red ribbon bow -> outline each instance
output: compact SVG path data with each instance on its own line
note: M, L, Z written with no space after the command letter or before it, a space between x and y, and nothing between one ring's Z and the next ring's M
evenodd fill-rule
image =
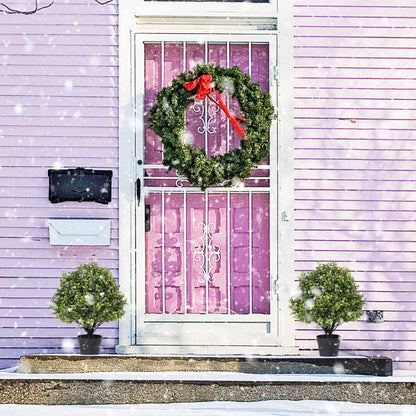
M212 80L212 75L208 74L204 74L192 81L186 82L183 86L190 91L197 87L196 98L202 100L206 97L222 109L236 130L238 134L242 137L246 137L246 134L239 124L238 125L237 119L240 120L245 121L245 119L239 116L232 115L220 97L217 91L215 90L213 81ZM218 101L215 101L209 94L214 91Z

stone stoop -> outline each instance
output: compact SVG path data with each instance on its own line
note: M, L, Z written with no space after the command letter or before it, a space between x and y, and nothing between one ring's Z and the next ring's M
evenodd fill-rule
M389 376L393 374L391 358L381 357L341 356L337 357L244 356L240 355L230 356L201 356L197 355L183 356L163 356L99 355L86 356L80 355L27 355L21 357L19 363L19 373L37 374L66 373L115 372L165 372L169 371L202 372L230 372L260 374L353 374L383 376Z
M243 380L211 377L205 373L200 379L189 379L182 372L175 380L162 376L158 379L122 376L119 375L113 379L104 378L87 373L86 379L57 377L50 376L46 378L38 375L22 378L0 379L0 404L67 405L88 405L191 402L230 401L300 400L320 400L391 404L416 404L416 382L391 382L380 380L379 376L372 381L360 379L355 376L350 380L331 378L323 376L322 380L310 381L296 380L296 376L278 376L277 380L263 375L254 380Z
M416 404L416 379L392 377L392 363L390 359L379 357L298 357L190 356L186 357L172 356L124 356L110 355L90 356L68 355L37 355L21 357L18 373L0 373L0 403L57 405L96 404L170 403L179 402L290 400L331 400L372 403Z

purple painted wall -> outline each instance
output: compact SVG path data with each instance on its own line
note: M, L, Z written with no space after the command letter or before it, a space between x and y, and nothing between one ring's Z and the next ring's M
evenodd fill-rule
M295 0L295 143L296 273L314 268L318 262L336 261L352 270L368 300L366 308L383 310L385 321L379 324L359 323L346 324L341 331L344 353L386 354L397 361L397 368L416 369L416 343L414 339L416 308L414 296L416 285L414 252L416 247L415 206L415 91L416 65L414 50L416 7L413 0L334 0L329 3L317 0ZM118 115L117 8L115 4L101 6L91 0L56 0L52 7L30 16L0 14L0 182L0 368L14 365L21 354L61 352L64 339L73 340L78 331L52 318L48 301L57 288L59 275L83 262L94 260L118 273L118 191ZM113 169L113 202L107 206L91 203L49 204L47 169L79 167ZM47 223L48 218L104 218L112 220L111 246L107 247L50 247ZM315 328L298 325L296 342L304 355L315 349ZM105 337L104 352L112 352L117 340L117 326L111 323L100 331Z
M336 261L350 268L367 298L366 308L384 310L384 323L374 324L363 322L345 325L341 332L345 352L386 355L397 361L396 368L416 369L416 345L415 334L416 302L415 296L416 284L415 259L416 240L415 131L415 81L416 77L415 38L416 4L411 0L336 0L329 2L314 0L295 0L295 119L296 272L313 269L318 262ZM315 346L314 336L318 331L300 325L297 331L297 343L306 354Z
M110 267L118 276L118 207L118 114L117 9L114 4L101 6L90 0L56 0L51 7L31 16L0 14L0 214L0 368L14 365L21 354L62 352L62 341L67 338L72 339L78 332L52 317L49 307L49 302L56 289L62 271L76 268L78 263L95 260L101 265ZM85 203L71 202L52 204L48 201L48 168L69 168L78 167L113 169L113 201L107 206L89 202ZM103 218L112 220L111 245L102 247L77 247L49 246L48 218ZM111 352L117 341L116 325L108 325L99 332L105 335L104 352ZM9 2L24 7L34 2Z

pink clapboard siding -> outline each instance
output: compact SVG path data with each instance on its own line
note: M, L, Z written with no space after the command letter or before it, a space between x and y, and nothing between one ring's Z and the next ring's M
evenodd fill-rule
M20 355L34 353L59 353L67 351L79 330L62 323L51 315L49 302L59 283L59 277L63 270L73 270L79 263L94 260L101 265L110 267L118 278L118 82L117 8L115 3L101 6L90 0L71 0L71 2L57 1L49 8L31 16L0 14L0 298L0 368L15 365ZM52 204L48 200L48 169L78 167L113 169L113 201L107 206L89 202ZM102 247L78 247L50 246L47 222L48 218L103 218L112 220L111 245ZM117 342L117 325L109 323L98 332L105 336L103 352L112 352ZM13 5L26 5L15 1Z
M416 189L415 152L416 142L416 83L415 37L416 3L412 0L330 0L295 0L295 234L296 272L311 270L320 262L336 261L350 268L367 298L366 309L384 310L384 323L372 324L363 321L346 324L340 332L344 340L342 344L345 353L387 355L396 361L396 368L416 370L416 296ZM313 337L319 332L309 326L298 325L297 342L304 354L317 347Z
M313 269L318 262L335 261L351 269L367 299L366 309L384 310L384 323L370 324L364 321L345 324L341 329L343 353L386 355L396 360L396 368L416 370L415 300L416 196L415 150L416 134L415 62L416 6L413 0L330 0L295 0L295 247L296 273ZM79 332L52 317L49 304L63 270L71 270L81 262L95 260L111 269L118 278L118 65L117 2L101 5L89 0L55 0L54 6L29 16L0 14L0 368L14 365L21 354L63 352ZM49 204L47 169L78 167L113 169L113 202L107 206L91 203ZM77 247L49 246L47 218L107 218L112 220L111 246L107 247ZM314 327L297 324L297 344L304 355L316 349ZM109 323L100 332L105 336L103 352L112 352L117 341L117 325ZM14 5L26 3L13 0Z

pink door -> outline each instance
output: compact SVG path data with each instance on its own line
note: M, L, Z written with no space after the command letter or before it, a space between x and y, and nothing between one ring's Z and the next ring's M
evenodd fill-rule
M271 258L272 225L274 212L271 208L273 178L269 160L252 172L252 178L233 188L211 187L205 192L190 185L174 171L169 172L163 167L161 141L145 123L141 171L144 185L138 231L144 231L144 273L138 272L138 279L144 279L143 284L138 284L145 292L137 294L142 301L138 343L168 345L246 345L254 339L266 345L276 345L276 308L271 284L273 265ZM144 110L145 118L154 102L156 93L180 73L192 69L197 63L208 61L221 66L238 66L265 90L269 90L270 42L225 41L196 43L189 41L149 41L142 44L142 53L144 64ZM205 102L188 107L187 122L194 144L205 149L208 155L222 154L239 145L240 138L228 124L225 115ZM231 106L239 106L224 95L223 99Z

